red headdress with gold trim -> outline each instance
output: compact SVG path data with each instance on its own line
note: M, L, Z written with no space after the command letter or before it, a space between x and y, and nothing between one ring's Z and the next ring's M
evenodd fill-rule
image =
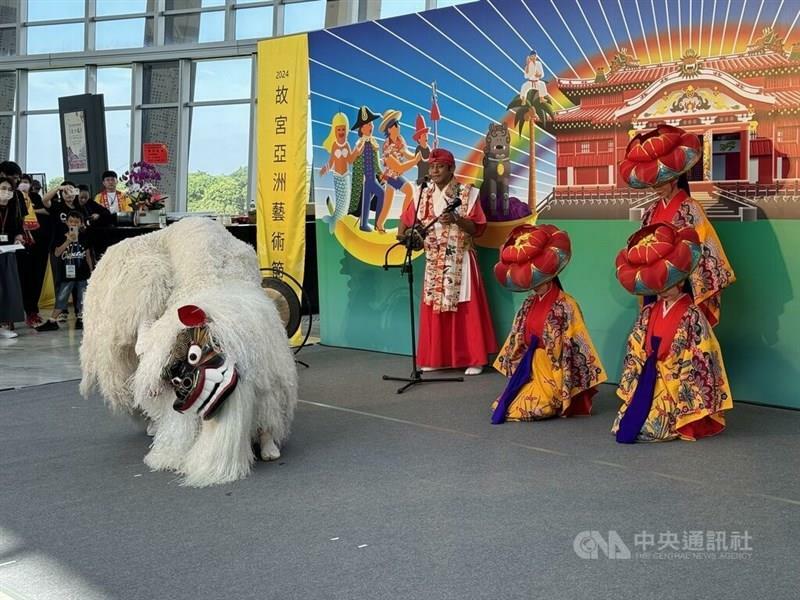
M636 135L627 146L626 154L619 167L620 176L631 188L645 188L659 186L674 180L692 168L702 156L702 146L697 136L674 126L662 124L650 132Z
M538 226L526 224L513 229L500 250L500 260L494 267L495 277L501 285L513 291L529 291L555 278L563 269L571 258L571 244L567 233L550 224L538 225Z
M679 284L686 279L697 266L701 253L701 246L697 232L692 227L678 228L668 223L656 223L642 228L629 238L627 246L618 253L616 260L616 276L622 286L631 294L647 296L656 295Z

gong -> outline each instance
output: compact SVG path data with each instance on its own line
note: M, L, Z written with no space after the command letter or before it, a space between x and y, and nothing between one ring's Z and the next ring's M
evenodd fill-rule
M300 327L301 321L301 301L294 289L286 282L280 279L273 277L266 277L262 279L261 286L269 298L273 300L283 323L285 327L288 338L292 338Z

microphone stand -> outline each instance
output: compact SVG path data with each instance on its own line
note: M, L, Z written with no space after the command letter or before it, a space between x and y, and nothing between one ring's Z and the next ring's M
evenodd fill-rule
M399 381L407 383L396 390L400 395L412 386L423 383L450 382L463 382L463 377L439 377L423 378L423 374L417 364L416 332L414 306L413 281L413 234L419 224L418 212L422 194L426 186L425 181L421 186L415 214L415 220L413 226L408 230L409 234L404 241L397 242L386 251L383 268L387 271L391 268L401 268L401 274L407 275L408 283L410 318L411 346L412 370L410 377L400 377L383 375L383 381ZM402 264L393 265L389 264L388 257L392 250L402 244L407 249ZM439 217L437 217L419 232L423 241L428 231L439 221Z

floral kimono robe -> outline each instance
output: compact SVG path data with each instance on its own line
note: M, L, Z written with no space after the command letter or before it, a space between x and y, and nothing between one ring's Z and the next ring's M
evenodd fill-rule
M629 337L618 392L623 402L612 428L619 441L661 441L676 439L693 440L721 432L725 426L724 411L732 408L732 397L718 342L701 309L693 304L690 296L684 295L665 310L663 299L643 307ZM631 412L634 425L628 440L620 440L620 427L627 412ZM642 423L639 427L633 416L633 411L639 412Z
M703 248L700 263L689 279L695 302L701 309L711 325L716 326L720 319L721 291L736 280L732 267L725 254L716 232L707 217L701 205L681 190L666 205L660 200L654 203L644 212L642 225L646 226L658 222L670 223L678 227L691 226L696 230Z
M540 297L534 292L524 302L516 316L510 333L494 364L495 368L510 379L504 393L492 405L493 414L492 422L498 424L506 421L526 421L543 419L556 416L589 415L596 386L605 381L607 377L590 337L577 302L553 283L549 291Z

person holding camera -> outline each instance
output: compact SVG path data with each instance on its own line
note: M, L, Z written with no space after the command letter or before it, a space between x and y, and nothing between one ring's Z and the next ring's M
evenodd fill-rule
M86 211L80 204L78 200L79 189L72 181L64 181L61 185L48 192L42 199L43 204L50 214L52 233L49 243L51 270L53 278L54 289L58 290L60 282L60 275L59 262L53 250L63 241L68 229L66 222L70 212L74 211L79 213L82 218L81 232L85 230L87 219ZM67 321L67 312L60 313L60 320ZM77 298L73 295L73 303L77 304Z
M93 265L91 252L84 229L84 219L82 213L75 211L70 211L67 216L66 223L66 232L61 240L57 241L53 251L58 265L58 286L54 311L49 320L35 329L40 332L53 331L60 329L57 322L60 315L66 312L69 298L74 289L76 293L75 309L77 318L75 325L75 329L82 329L82 308L83 298Z

